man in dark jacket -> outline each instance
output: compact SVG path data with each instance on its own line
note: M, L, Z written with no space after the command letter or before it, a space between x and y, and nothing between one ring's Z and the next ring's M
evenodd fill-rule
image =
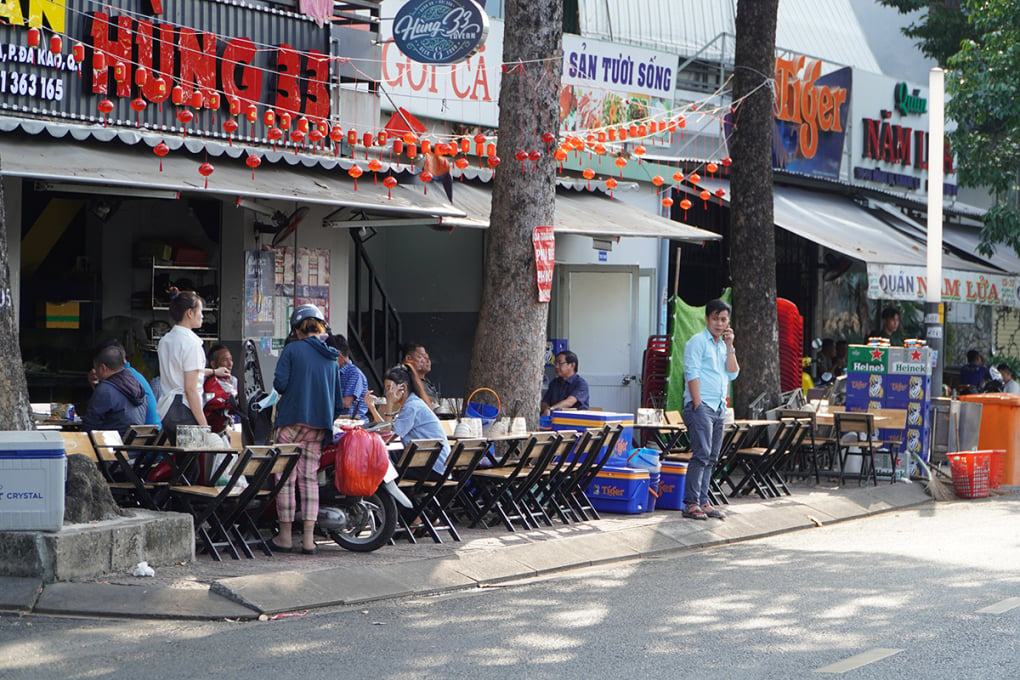
M123 349L117 345L108 345L98 350L93 360L93 370L98 381L86 413L82 419L83 429L87 431L98 430L117 430L122 434L132 425L144 423L146 412L146 395L144 389L131 372L125 369L125 358Z

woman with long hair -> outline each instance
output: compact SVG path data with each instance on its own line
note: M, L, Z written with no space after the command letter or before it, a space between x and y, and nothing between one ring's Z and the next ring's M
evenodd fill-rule
M206 369L206 360L203 342L194 331L203 325L203 299L192 291L174 292L169 305L169 312L174 324L171 330L159 340L157 351L159 361L162 391L157 407L163 430L167 433L171 442L176 442L177 426L182 425L207 425L202 402L202 387L207 371L216 375L230 375L227 369Z
M367 401L373 420L390 422L394 433L404 442L415 439L441 439L445 443L439 458L433 467L435 472L442 474L445 470L450 448L440 421L425 400L425 392L420 380L408 366L401 364L389 369L384 376L384 389L386 402L383 411L379 413L370 392Z

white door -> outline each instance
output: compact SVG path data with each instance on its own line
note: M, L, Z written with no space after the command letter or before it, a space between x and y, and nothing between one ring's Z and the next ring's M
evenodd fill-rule
M562 336L568 339L569 347L578 357L580 374L590 386L590 406L608 411L635 413L640 398L638 381L640 356L636 356L639 305L638 300L639 271L637 267L611 266L586 267L565 265L557 267L559 288L558 303Z

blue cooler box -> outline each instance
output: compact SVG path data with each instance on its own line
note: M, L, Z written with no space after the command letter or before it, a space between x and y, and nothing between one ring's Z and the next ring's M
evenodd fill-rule
M0 431L0 530L60 531L63 523L65 494L66 460L63 440L59 432L45 431Z
M657 509L682 510L684 505L684 490L687 467L687 463L680 463L663 461L660 473L659 495L656 504Z
M552 412L552 430L580 430L590 428L600 428L610 422L619 422L624 426L614 450L613 455L626 457L632 449L633 428L635 416L632 414L597 411L573 410L567 409Z
M627 514L639 514L648 511L649 489L649 471L632 468L605 466L588 488L586 493L596 511Z

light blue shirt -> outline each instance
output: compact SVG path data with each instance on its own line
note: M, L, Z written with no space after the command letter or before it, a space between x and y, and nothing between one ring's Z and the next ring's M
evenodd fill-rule
M685 377L684 404L692 402L689 382L695 379L699 380L701 401L716 411L724 404L728 394L729 382L738 376L739 370L731 373L725 370L728 349L723 339L715 340L707 328L695 335L686 343L683 356Z
M419 398L416 394L412 393L407 398L392 424L393 432L397 434L405 445L412 439L442 439L443 447L439 457L433 466L433 470L440 474L446 471L446 462L450 452L450 447L439 419L424 401Z

